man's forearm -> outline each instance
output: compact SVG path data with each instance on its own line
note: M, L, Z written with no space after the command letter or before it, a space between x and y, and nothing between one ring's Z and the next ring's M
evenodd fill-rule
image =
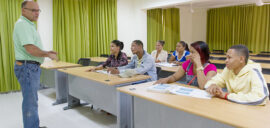
M32 56L41 57L48 57L48 52L47 51L43 51L34 45L30 44L29 45L25 45L24 47L28 53L32 55Z

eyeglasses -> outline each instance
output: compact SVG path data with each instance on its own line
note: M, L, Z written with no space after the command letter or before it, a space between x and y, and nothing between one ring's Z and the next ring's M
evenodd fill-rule
M40 14L41 10L40 9L36 10L38 9L35 9L23 8L26 9L32 12L32 13L37 12L39 12Z

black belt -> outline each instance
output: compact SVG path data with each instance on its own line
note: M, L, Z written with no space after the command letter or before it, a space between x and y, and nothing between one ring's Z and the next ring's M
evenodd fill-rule
M40 66L40 63L35 61L27 60L15 60L22 63L24 63L35 64L39 66Z

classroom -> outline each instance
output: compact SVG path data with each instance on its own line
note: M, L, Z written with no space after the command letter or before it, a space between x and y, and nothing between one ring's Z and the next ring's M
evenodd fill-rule
M0 128L151 128L231 128L235 127L260 128L270 128L270 94L270 0L0 0Z

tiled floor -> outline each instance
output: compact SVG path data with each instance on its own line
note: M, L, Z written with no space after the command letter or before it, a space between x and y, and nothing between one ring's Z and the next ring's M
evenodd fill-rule
M46 126L49 128L116 128L116 117L105 113L95 108L92 111L89 106L78 107L76 108L64 111L63 108L68 104L64 104L53 106L52 105L55 99L54 89L46 89L39 91L39 108L40 126ZM22 96L21 92L16 92L18 93L0 94L0 128L23 128L21 109Z

